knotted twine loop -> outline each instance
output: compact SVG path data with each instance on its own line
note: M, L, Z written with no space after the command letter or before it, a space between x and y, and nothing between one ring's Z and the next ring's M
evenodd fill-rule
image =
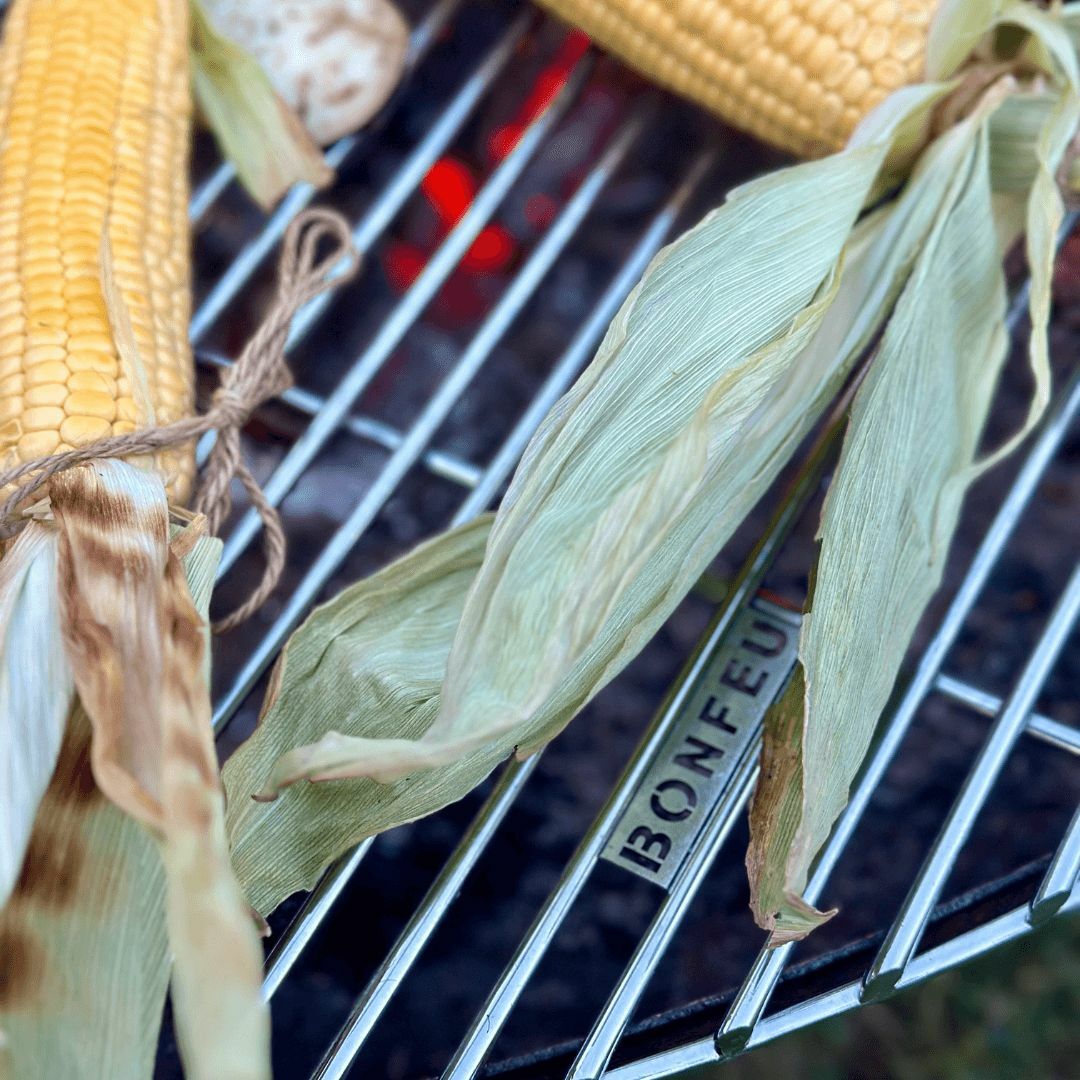
M231 508L231 479L239 479L263 523L264 569L261 580L243 603L213 627L219 634L243 622L263 604L279 579L285 563L285 537L277 509L266 497L241 457L240 433L255 409L293 384L284 353L294 316L312 299L352 277L359 267L359 254L352 241L348 224L340 214L325 208L311 208L299 215L285 231L275 301L238 359L222 371L221 382L206 413L123 435L108 437L65 452L31 460L0 472L0 490L16 485L0 507L0 537L12 536L27 523L18 513L19 507L55 475L93 460L146 454L195 440L212 429L218 434L202 473L192 509L207 516L210 531L216 534ZM332 240L334 250L316 263L316 251L322 240Z

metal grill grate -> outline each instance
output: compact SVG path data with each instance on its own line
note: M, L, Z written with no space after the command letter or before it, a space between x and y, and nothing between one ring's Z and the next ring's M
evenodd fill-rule
M295 549L283 601L261 626L221 645L214 728L249 729L261 679L287 637L318 598L443 524L463 522L491 505L543 415L586 364L608 322L658 248L702 201L716 203L732 178L723 152L737 137L634 84L588 51L573 63L561 89L526 123L514 148L491 168L464 213L431 250L418 273L397 297L362 282L358 300L331 298L312 304L298 322L292 341L300 382L249 447L262 467L267 497L284 508ZM893 708L882 722L882 734L808 886L807 899L819 897L920 708L930 696L942 697L992 719L983 744L927 857L866 975L764 1015L791 954L790 946L757 956L712 1037L699 1037L641 1056L628 1042L611 1070L613 1055L720 850L736 866L741 854L723 841L741 817L755 777L755 740L748 743L711 815L659 904L570 1066L570 1077L658 1078L710 1063L928 977L1024 933L1056 912L1079 905L1080 811L1072 820L1028 902L916 952L952 866L1009 753L1023 732L1071 754L1080 753L1080 733L1035 711L1036 700L1080 610L1080 574L1074 573L1003 700L943 667L1080 408L1080 380L1074 377L1060 392ZM424 177L514 86L512 69L557 47L561 31L529 9L442 0L417 14L410 82L388 111L386 130L343 139L327 155L346 180L324 198L350 211L356 243L370 260L365 278L382 280L373 262L414 206ZM608 798L535 916L446 1067L448 1078L477 1076L599 863L610 834L699 680L817 497L842 429L839 409L805 457ZM498 290L471 336L457 328L434 335L437 378L419 377L411 413L385 388L387 376L485 228L558 162L567 131L586 122L576 108L595 81L598 62L614 101L610 131L589 134L593 152L554 218L526 248L513 274L494 275ZM279 241L293 216L316 197L310 188L295 189L265 221L246 208L229 168L208 161L191 202L203 279L215 282L196 307L190 335L204 366L221 366L259 303ZM542 761L538 755L506 768L349 1014L314 1076L345 1077ZM465 401L499 364L499 349L583 237L617 233L602 291L560 320L569 338L552 337L532 359L530 392L480 464L454 449ZM332 867L272 944L264 987L271 997L282 987L373 846L369 840ZM666 156L672 140L660 134L677 114L688 135L645 195L621 192L635 210L625 222L597 216L618 181L632 186L642 155ZM363 456L355 502L311 531L302 512L348 466L349 452ZM242 576L260 523L251 512L238 515L227 536L221 575ZM386 520L387 508L427 496L448 512L409 528ZM438 56L457 56L457 86L448 93L436 70ZM356 339L355 361L323 371L314 358L349 354ZM554 1058L528 1075L562 1075L567 1067ZM1023 308L1020 296L1010 318L1014 330Z

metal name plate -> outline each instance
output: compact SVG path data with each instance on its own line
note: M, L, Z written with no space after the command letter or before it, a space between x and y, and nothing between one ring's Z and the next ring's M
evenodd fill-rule
M765 715L787 681L796 660L799 615L757 597L736 616L705 665L608 840L601 858L668 889L708 818L710 809L722 798L740 762L755 743Z

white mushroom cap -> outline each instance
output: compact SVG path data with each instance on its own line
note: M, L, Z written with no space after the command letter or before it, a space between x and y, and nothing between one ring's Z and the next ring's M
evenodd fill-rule
M296 113L316 141L324 146L362 127L375 115L393 91L401 76L408 46L408 25L390 0L213 0L208 6L217 29L253 54L260 61L277 92Z

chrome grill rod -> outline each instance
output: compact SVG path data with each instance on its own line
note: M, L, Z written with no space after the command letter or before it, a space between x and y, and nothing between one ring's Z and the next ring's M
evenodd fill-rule
M567 1076L567 1080L594 1080L602 1075L648 983L649 977L659 963L733 826L744 811L759 776L760 733L751 743L725 797L721 798L686 861L666 893L657 912L584 1041Z
M1059 911L1077 887L1080 870L1080 807L1079 805L1064 836L1054 855L1037 892L1031 903L1028 920L1033 927L1043 924Z
M966 932L915 957L897 988L904 990L1022 937L1032 929L1028 921L1029 906L1025 904L991 921ZM660 1080L677 1077L681 1080L707 1080L717 1075L717 1062L713 1039L701 1039L618 1067L604 1074L605 1080ZM760 1021L745 1049L750 1050L816 1023L857 1009L862 1003L860 998L861 980L854 980L844 986L789 1007ZM1080 911L1080 890L1075 890L1060 910L1063 915Z
M1001 699L950 675L942 674L935 679L933 690L988 717L995 717L1003 705ZM1080 731L1039 713L1033 713L1028 722L1026 733L1054 747L1065 750L1075 755L1080 755Z
M479 467L455 455L431 448L421 459L425 467L434 474L468 489L476 487L482 472ZM353 414L343 424L344 430L357 437L371 442L391 451L396 450L404 440L404 435L395 428L370 416ZM316 415L322 404L322 399L314 393L295 386L283 392L277 399L309 417ZM197 352L197 359L205 366L223 368L231 366L232 361L216 353L204 349ZM209 445L204 452L200 444L199 466L203 465Z
M1080 613L1080 568L1078 564L1003 709L1000 713L920 871L917 876L866 977L862 998L871 1002L894 992L918 945L932 909L980 812L1071 632Z

